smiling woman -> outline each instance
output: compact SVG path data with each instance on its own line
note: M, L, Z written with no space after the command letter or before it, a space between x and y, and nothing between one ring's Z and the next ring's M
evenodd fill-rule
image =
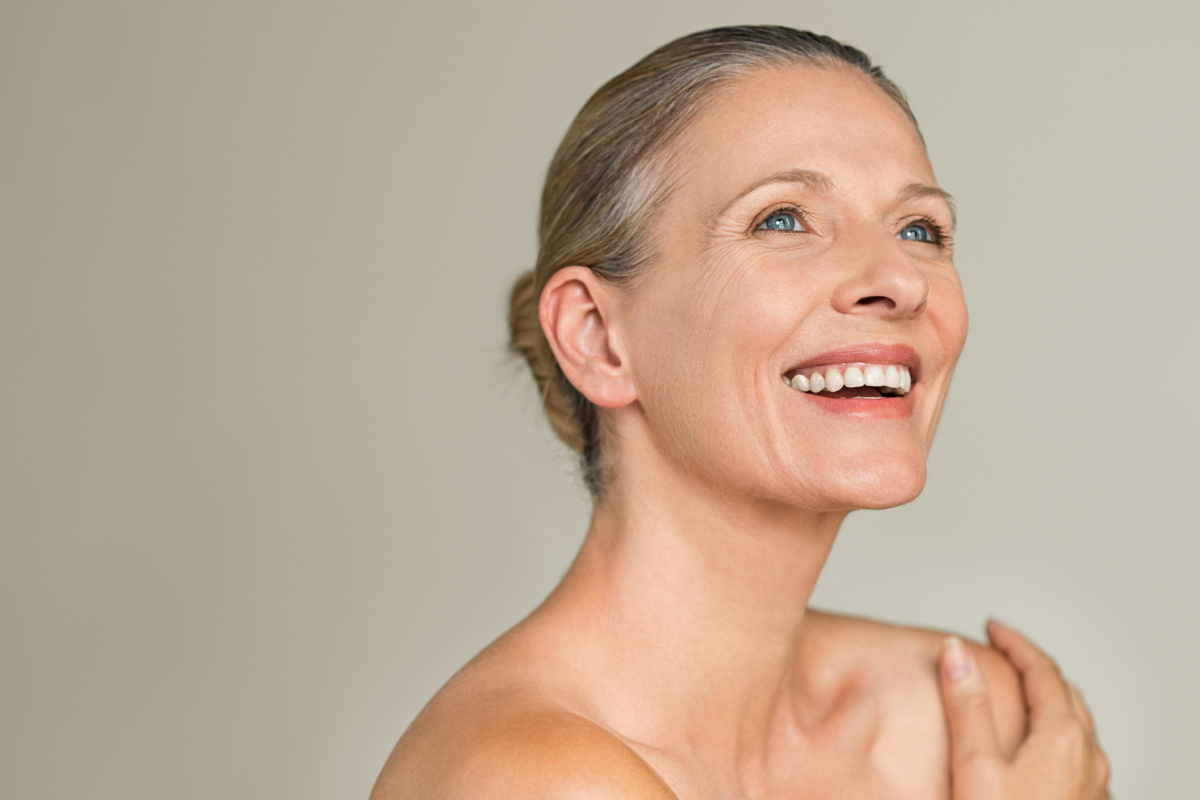
M375 798L603 797L642 798L827 797L1088 800L1106 797L1107 769L1087 708L1046 657L1013 630L990 624L993 649L936 634L811 611L807 604L843 518L854 509L892 507L913 500L925 485L926 458L967 330L967 313L953 258L954 211L937 182L904 95L859 51L822 36L774 26L709 30L668 44L607 84L584 107L552 162L543 198L540 261L513 289L512 342L529 360L555 430L580 453L596 507L584 546L560 586L538 609L458 672L401 738L376 786Z

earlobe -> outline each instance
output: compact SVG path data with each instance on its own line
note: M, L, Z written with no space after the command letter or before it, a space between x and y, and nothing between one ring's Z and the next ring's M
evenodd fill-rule
M593 404L606 408L617 408L630 404L636 397L627 361L621 352L613 322L617 289L607 284L587 267L572 266L559 269L549 280L541 293L539 305L539 319L544 333L557 361L569 381Z

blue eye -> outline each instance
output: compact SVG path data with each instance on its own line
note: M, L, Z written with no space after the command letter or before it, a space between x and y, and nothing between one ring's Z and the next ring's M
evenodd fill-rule
M914 223L907 226L897 234L896 239L932 243L936 242L933 234L925 224Z
M802 227L797 214L787 211L777 211L771 215L758 226L758 230L772 230L794 232L802 231Z

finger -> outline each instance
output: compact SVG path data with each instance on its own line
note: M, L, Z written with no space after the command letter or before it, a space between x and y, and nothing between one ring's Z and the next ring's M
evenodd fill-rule
M1081 698L1076 687L1068 683L1067 687L1069 704L1073 714L1082 721L1086 722L1086 715Z
M1090 734L1095 735L1095 728L1093 719L1078 687L1073 684L1068 684L1068 690L1071 708L1076 716L1083 721L1086 728Z
M1016 631L994 620L990 620L987 625L987 633L993 644L1007 655L1021 674L1026 698L1030 711L1031 729L1047 718L1059 718L1071 715L1069 692L1056 664L1042 651Z
M956 770L962 765L981 754L1001 757L1001 750L988 689L974 656L958 637L947 638L940 660L940 669L942 692L950 729L952 768Z

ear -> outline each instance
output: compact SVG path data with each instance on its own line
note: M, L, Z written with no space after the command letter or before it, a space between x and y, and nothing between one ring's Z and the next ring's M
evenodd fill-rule
M553 274L541 293L539 305L539 320L552 351L568 380L592 403L602 408L619 408L627 405L637 398L627 360L623 356L612 325L617 289L607 284L587 267L572 266L560 269Z

